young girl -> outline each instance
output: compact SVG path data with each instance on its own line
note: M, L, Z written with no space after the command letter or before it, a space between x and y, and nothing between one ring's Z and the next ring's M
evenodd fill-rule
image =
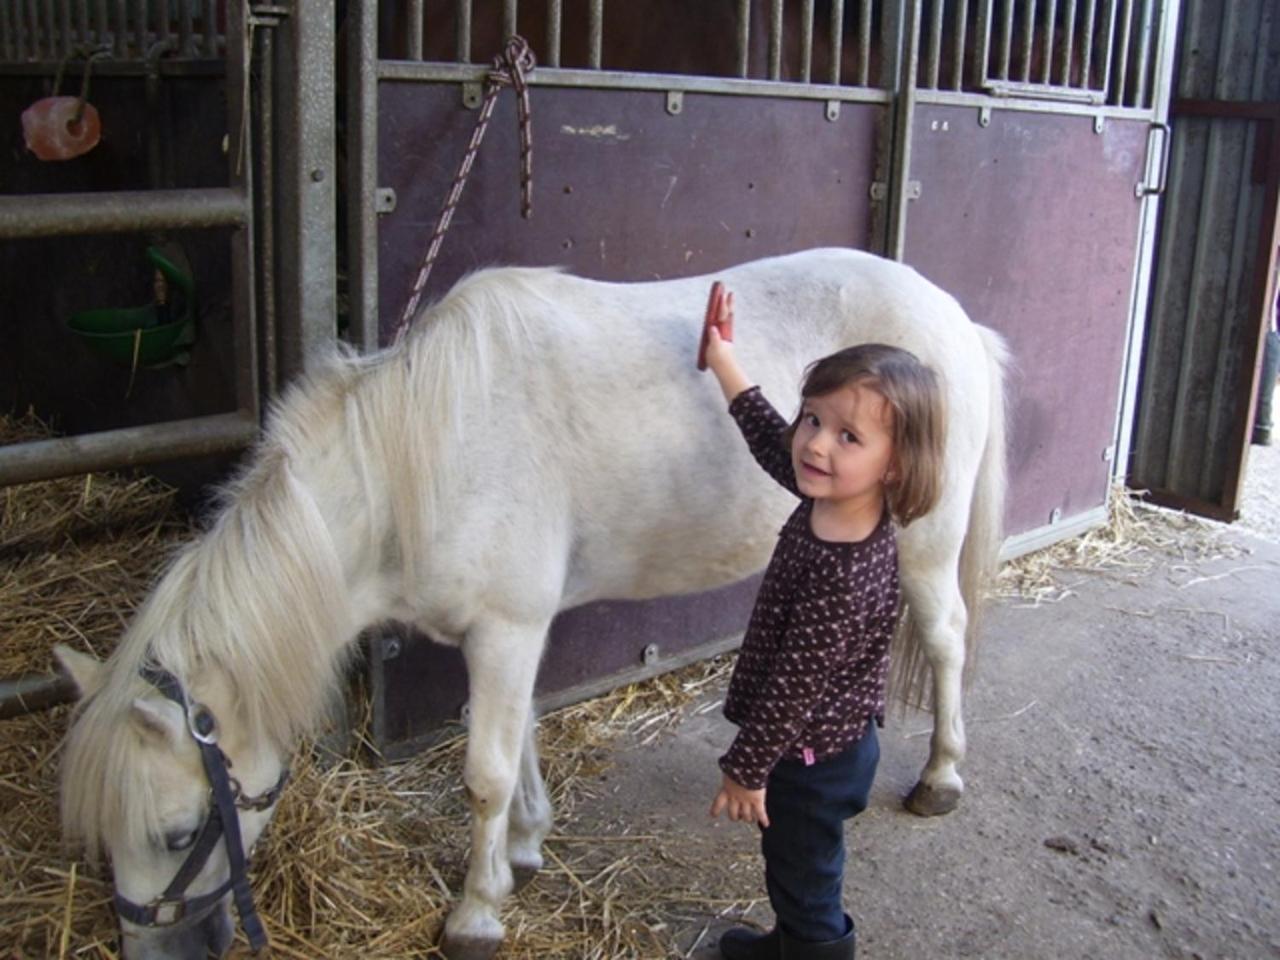
M725 703L725 716L740 728L735 741L719 762L724 777L710 813L760 825L767 891L778 922L764 936L736 928L723 935L719 947L726 960L762 960L855 957L854 923L842 908L843 822L865 809L879 756L876 726L882 725L889 644L898 620L899 592L894 521L903 526L931 510L941 483L943 412L937 377L909 352L877 343L847 348L814 363L806 373L799 416L789 426L744 374L721 330L732 330L732 294L712 298L705 357L755 458L773 478L801 499L782 530L753 610Z

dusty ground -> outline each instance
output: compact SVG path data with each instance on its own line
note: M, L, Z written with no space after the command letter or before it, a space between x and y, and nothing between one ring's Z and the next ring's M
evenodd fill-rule
M883 756L870 810L850 826L845 901L858 920L860 957L881 960L972 957L990 959L1280 958L1280 788L1277 627L1280 616L1280 543L1216 527L1166 551L1141 550L1106 572L1059 572L1063 593L1055 603L1001 600L990 618L978 677L967 704L970 750L964 769L968 789L961 809L946 818L918 820L899 806L927 753L927 716L896 718L882 736ZM613 767L596 778L571 832L600 838L598 862L609 863L608 844L641 834L660 838L661 853L641 856L650 886L669 885L661 902L642 912L654 930L654 956L707 956L706 946L736 919L769 925L753 827L709 821L705 812L718 778L715 761L733 733L718 711L721 682L673 735L637 750L618 749ZM1253 470L1268 462L1275 472L1254 477L1250 492L1280 492L1278 451L1254 447ZM1251 519L1274 534L1276 516L1263 511ZM517 905L514 917L537 923Z

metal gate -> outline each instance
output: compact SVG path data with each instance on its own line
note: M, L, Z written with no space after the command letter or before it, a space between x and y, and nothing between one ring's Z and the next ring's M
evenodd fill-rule
M401 308L472 129L487 68L481 62L513 31L530 38L541 64L530 77L535 146L533 218L519 217L515 107L501 97L426 293L437 296L467 270L494 263L558 264L596 279L632 281L703 273L756 257L830 243L897 255L958 297L974 319L1006 333L1015 349L1008 552L1020 552L1104 522L1136 374L1131 359L1140 340L1153 210L1159 190L1176 3L1153 0L925 0L609 4L599 0L579 8L585 22L568 22L559 0L377 4L355 3L348 55L349 262L354 330L366 346L385 339ZM541 705L554 704L732 646L745 620L754 582L711 594L642 604L595 604L559 617L537 687ZM466 712L461 657L414 637L396 636L373 642L376 739L395 754L443 719Z
M1276 290L1277 210L1280 196L1280 17L1270 0L1244 0L1227 5L1190 0L1184 12L1176 98L1172 108L1173 140L1168 196L1163 214L1130 483L1149 491L1157 501L1228 521L1235 518L1247 454L1251 411L1256 393L1262 333L1269 321Z

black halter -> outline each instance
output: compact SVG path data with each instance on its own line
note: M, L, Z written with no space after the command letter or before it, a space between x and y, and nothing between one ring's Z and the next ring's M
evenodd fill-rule
M146 905L136 904L117 893L114 898L117 911L125 920L141 926L162 927L173 925L190 915L198 915L218 902L228 891L232 892L241 923L253 950L258 951L266 944L266 936L253 904L237 809L263 811L277 803L289 775L285 768L274 786L256 797L244 797L239 783L229 775L230 761L217 745L216 723L211 713L200 704L190 701L177 678L161 668L143 667L140 674L163 695L183 708L188 731L199 747L203 766L212 791L210 810L185 861L165 891ZM230 868L230 878L214 891L188 899L183 896L187 887L200 872L220 839L224 839Z

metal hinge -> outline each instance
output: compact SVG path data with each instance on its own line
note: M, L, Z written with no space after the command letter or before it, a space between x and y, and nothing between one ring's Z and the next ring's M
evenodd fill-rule
M873 202L885 202L888 197L888 185L880 180L871 184L869 192L870 198ZM922 194L922 185L920 181L912 180L907 182L906 189L906 196L908 200L918 200Z

